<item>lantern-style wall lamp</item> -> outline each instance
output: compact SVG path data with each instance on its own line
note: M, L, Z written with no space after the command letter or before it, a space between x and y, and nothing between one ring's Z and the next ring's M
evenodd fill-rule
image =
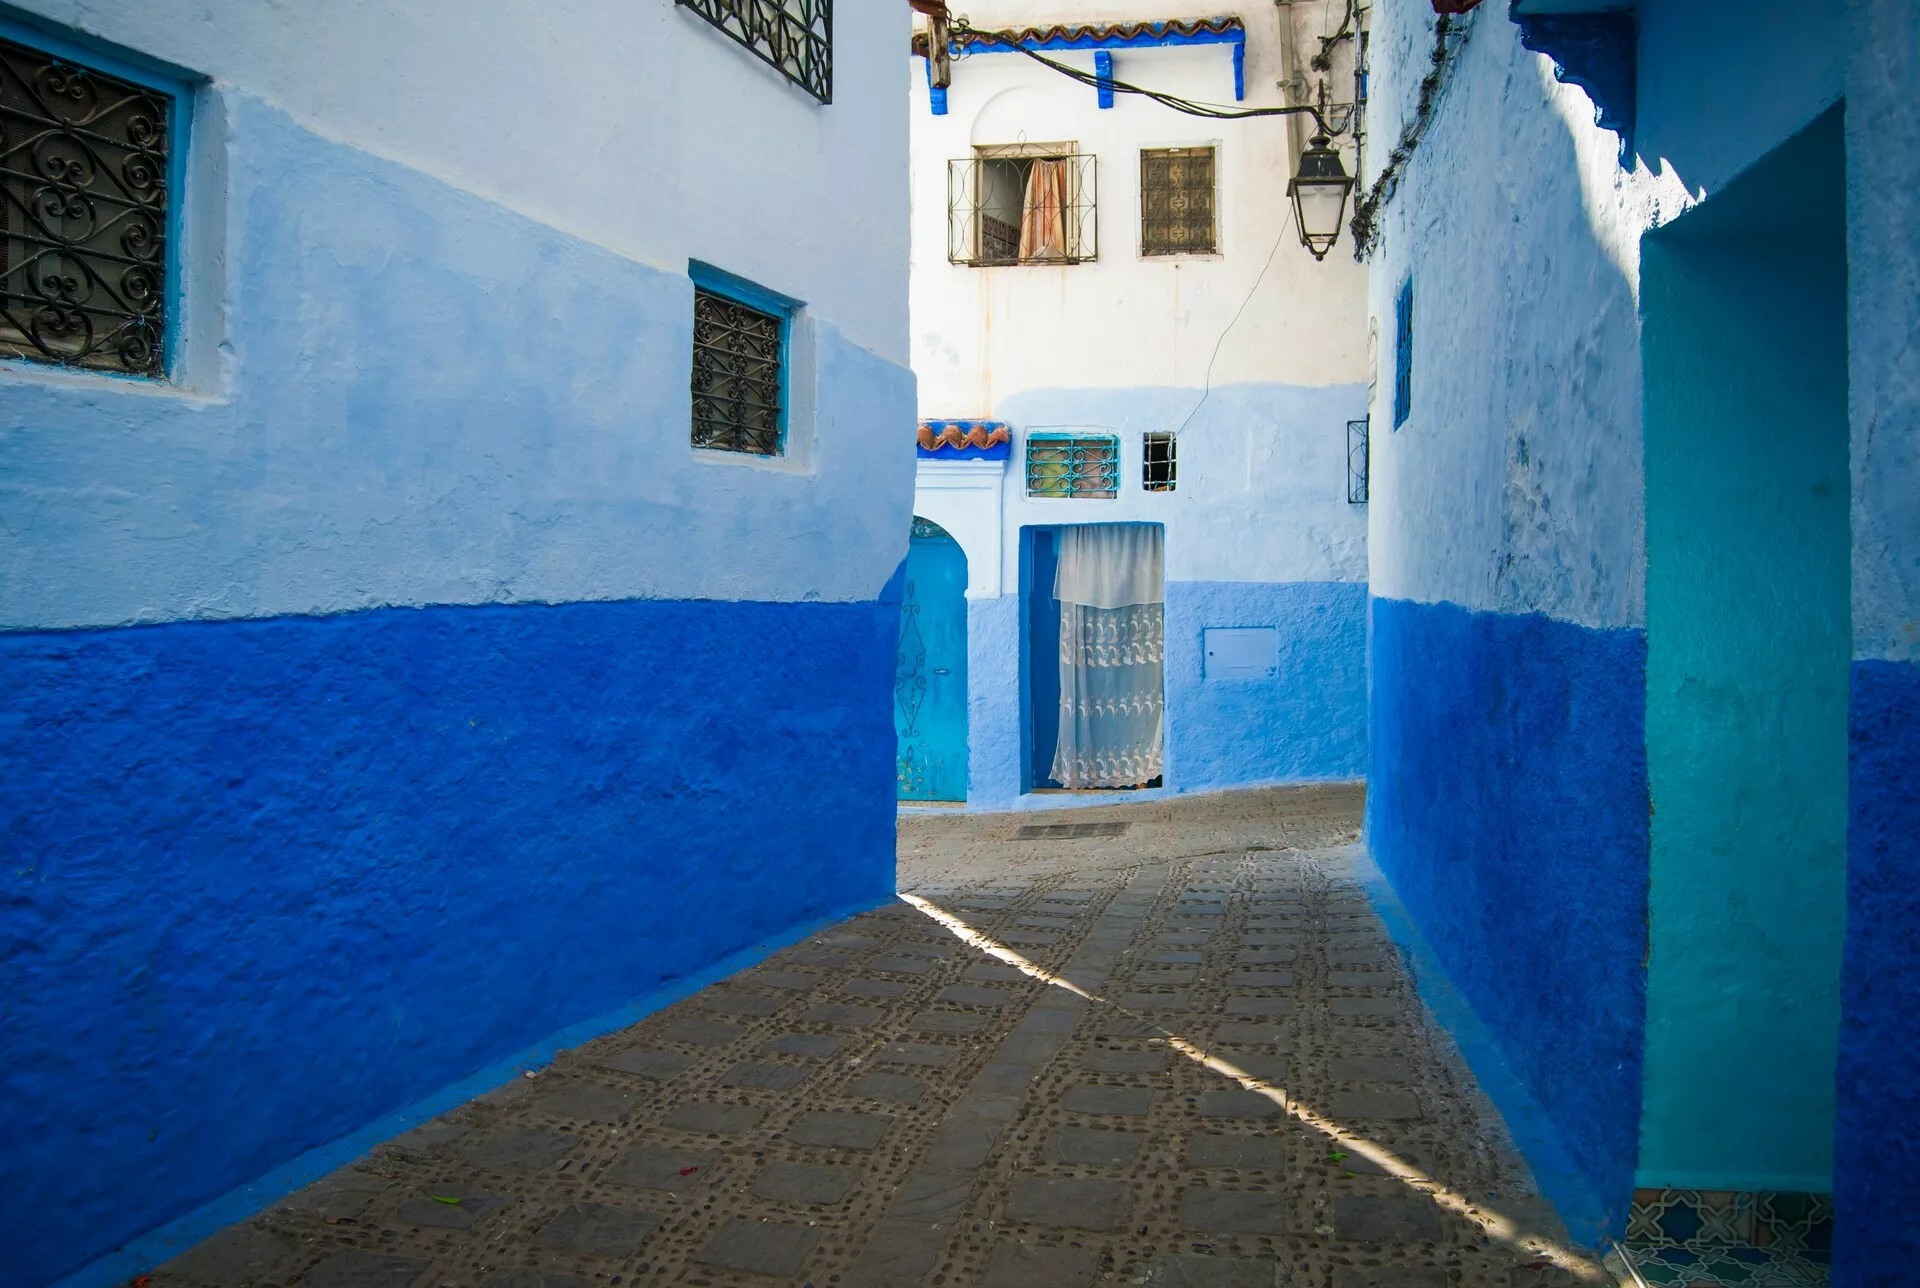
M1302 242L1317 261L1323 260L1336 241L1344 222L1346 206L1356 180L1347 174L1337 152L1331 147L1328 134L1316 133L1301 156L1298 169L1287 190L1295 206L1296 225Z

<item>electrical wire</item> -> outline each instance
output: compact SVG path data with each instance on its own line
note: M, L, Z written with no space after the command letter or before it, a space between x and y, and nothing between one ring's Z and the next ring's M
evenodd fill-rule
M1290 205L1267 258L1249 291L1236 312L1217 338L1206 369L1201 397L1175 432L1176 437L1188 427L1210 396L1213 369L1226 338L1245 312L1268 272L1287 233L1293 224L1294 213Z
M1246 108L1230 108L1220 105L1201 103L1098 75L1043 56L1008 33L976 29L957 22L951 29L954 38L974 38L1011 49L1079 83L1098 89L1141 96L1175 111L1207 119L1228 120L1270 116L1309 115L1321 133L1330 136L1334 133L1316 108L1306 105Z

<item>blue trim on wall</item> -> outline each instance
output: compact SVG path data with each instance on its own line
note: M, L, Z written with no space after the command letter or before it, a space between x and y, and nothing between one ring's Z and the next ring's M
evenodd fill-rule
M112 1288L156 1267L229 1226L250 1219L268 1207L418 1125L551 1063L558 1053L631 1026L714 983L752 967L773 954L831 926L891 901L864 899L726 957L707 968L549 1036L360 1129L304 1153L292 1161L127 1244L57 1282L54 1288Z
M1539 1102L1610 1231L1623 1227L1637 1156L1644 1035L1649 806L1644 741L1645 635L1637 629L1595 630L1545 618L1470 611L1457 605L1375 599L1372 603L1372 746L1367 813L1369 847L1453 980L1494 1035L1518 1079ZM1584 1201L1548 1192L1558 1205Z
M1850 807L1848 907L1837 1084L1834 1197L1836 1225L1833 1270L1834 1288L1894 1288L1911 1283L1920 1257L1920 1176L1912 1164L1920 1149L1920 1027L1914 1020L1920 1013L1920 663L1864 660L1852 665L1850 705Z
M1096 51L1095 70L1102 83L1096 87L1100 108L1112 108L1114 99L1111 50L1136 49L1226 45L1231 47L1235 102L1245 100L1245 60L1246 34L1243 26L1217 32L1204 30L1190 33L1169 30L1170 23L1150 23L1148 31L1130 36L1089 34L1044 36L1024 35L1018 42L1019 48L1037 51ZM1010 44L954 41L949 44L950 56L957 58L1019 51ZM931 58L923 54L932 115L945 115L948 111L948 90L932 87Z
M931 114L938 116L948 114L947 88L933 85L931 58L923 59L924 69L928 84Z
M1413 358L1413 281L1410 273L1400 287L1395 300L1395 379L1393 401L1393 428L1397 431L1411 416L1411 374Z
M1522 0L1510 0L1509 19L1519 26L1522 47L1547 56L1554 62L1557 81L1584 89L1594 105L1597 125L1618 135L1620 164L1631 170L1635 164L1633 140L1637 99L1638 16L1632 10L1591 13L1523 14Z
M16 1232L6 1253L11 1282L46 1283L244 1183L525 1048L560 1022L580 1022L688 978L751 946L891 892L894 871L890 694L898 608L881 603L622 602L384 610L333 616L0 636L0 840L12 857L0 925L11 977L0 1024L8 1091L0 1100L0 1191L37 1218Z

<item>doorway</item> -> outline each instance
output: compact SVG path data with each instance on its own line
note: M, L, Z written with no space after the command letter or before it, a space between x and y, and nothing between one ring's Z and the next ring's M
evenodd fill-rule
M1844 141L1838 106L1719 192L1642 243L1647 579L1647 754L1651 797L1647 1036L1639 1176L1642 1188L1826 1192L1831 1180L1839 969L1845 916L1850 588Z
M967 745L967 560L958 542L939 525L914 517L906 566L894 689L897 800L964 803L968 786Z
M1164 737L1164 595L1162 526L1157 524L1094 524L1022 528L1022 674L1026 697L1026 786L1029 791L1134 790L1161 786Z

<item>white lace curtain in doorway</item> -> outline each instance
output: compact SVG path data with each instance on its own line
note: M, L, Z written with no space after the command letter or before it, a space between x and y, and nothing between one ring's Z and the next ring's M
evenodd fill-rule
M1068 526L1060 530L1054 595L1060 602L1060 685L1059 734L1051 773L1054 780L1069 789L1141 786L1162 773L1163 655L1162 529L1156 525L1114 525Z

